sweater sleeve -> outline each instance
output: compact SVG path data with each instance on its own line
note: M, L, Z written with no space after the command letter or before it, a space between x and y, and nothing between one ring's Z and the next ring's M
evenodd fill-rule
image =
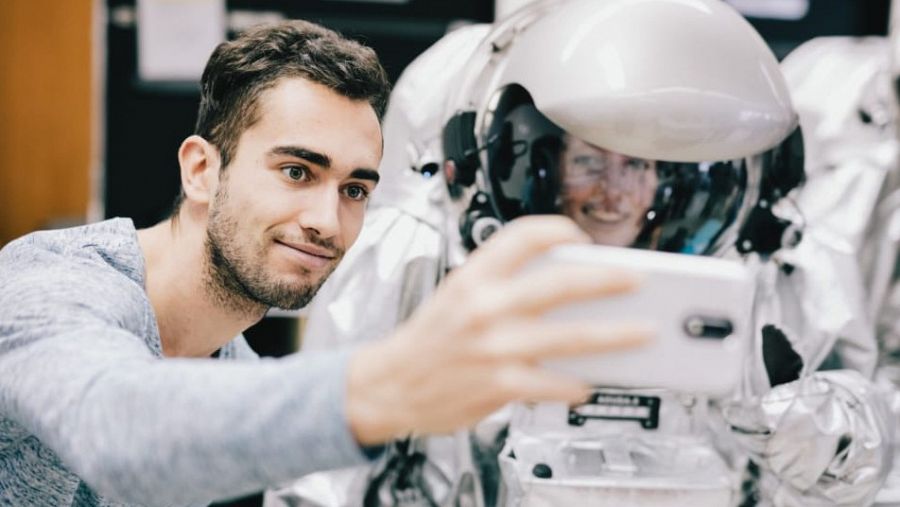
M0 414L35 436L59 457L63 464L102 495L112 500L147 505L166 505L205 502L256 491L311 472L363 463L367 460L348 429L344 408L349 351L327 351L252 362L197 359L158 359L128 323L141 317L135 299L144 298L141 288L103 270L69 263L21 266L0 262Z

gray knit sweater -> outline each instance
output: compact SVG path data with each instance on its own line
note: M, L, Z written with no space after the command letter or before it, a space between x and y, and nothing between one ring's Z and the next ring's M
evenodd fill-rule
M164 359L155 318L144 288L144 262L133 224L128 219L115 219L83 227L30 234L0 249L0 506L195 505L255 491L318 470L364 463L366 459L348 431L343 411L347 351L295 355L281 360L239 361L256 357L240 336L222 349L217 359Z

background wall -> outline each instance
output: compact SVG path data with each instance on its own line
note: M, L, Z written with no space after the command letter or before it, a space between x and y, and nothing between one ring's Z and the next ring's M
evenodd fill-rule
M0 5L0 141L0 246L21 235L36 229L67 223L83 221L88 208L92 138L92 45L92 0L1 0Z

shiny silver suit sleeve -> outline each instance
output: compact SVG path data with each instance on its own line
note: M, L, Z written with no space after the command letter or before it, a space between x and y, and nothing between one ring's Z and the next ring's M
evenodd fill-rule
M891 412L883 392L856 371L842 370L814 373L799 380L776 387L758 399L747 399L728 406L722 411L734 437L742 448L749 450L755 460L768 474L763 474L762 490L770 503L779 506L845 505L852 506L871 504L890 465L893 451L893 436L890 430Z

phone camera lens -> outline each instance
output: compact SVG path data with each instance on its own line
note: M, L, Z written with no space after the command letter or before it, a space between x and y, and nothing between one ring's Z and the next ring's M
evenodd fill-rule
M695 315L687 318L684 323L684 330L690 336L698 338L723 339L733 334L733 323L728 319Z

